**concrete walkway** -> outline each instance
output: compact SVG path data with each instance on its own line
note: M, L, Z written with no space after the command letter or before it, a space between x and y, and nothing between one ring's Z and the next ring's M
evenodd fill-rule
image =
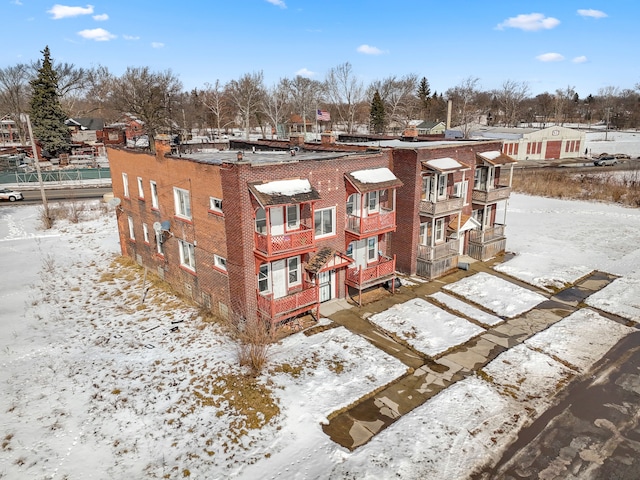
M600 272L594 272L555 296L493 270L486 263L476 262L471 264L468 271L461 270L439 280L420 284L410 288L402 288L396 295L363 307L337 311L328 318L363 337L377 347L400 360L410 368L410 373L400 377L375 394L364 398L346 410L336 412L329 416L329 423L323 427L324 432L334 441L351 450L361 446L382 430L453 383L472 374L490 362L507 349L517 345L577 310L579 305L586 297L599 290L616 278ZM395 341L379 328L366 320L369 315L387 309L390 305L403 302L416 297L425 297L440 290L442 286L480 271L490 273L546 296L549 300L518 317L509 319L450 351L440 356L432 358Z

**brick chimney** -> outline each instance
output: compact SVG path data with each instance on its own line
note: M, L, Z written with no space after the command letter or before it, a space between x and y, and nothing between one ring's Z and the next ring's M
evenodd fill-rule
M171 153L171 148L169 139L159 138L161 139L155 138L155 144L156 157L160 160Z
M298 133L296 134L291 134L289 139L290 147L300 146L304 146L305 138L303 133Z
M334 133L330 131L326 131L321 134L321 144L324 145L331 145L336 143L336 141Z

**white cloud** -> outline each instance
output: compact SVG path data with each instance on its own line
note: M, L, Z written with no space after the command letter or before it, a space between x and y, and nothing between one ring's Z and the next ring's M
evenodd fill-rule
M68 6L56 4L46 12L52 14L52 19L59 19L73 17L83 15L88 15L93 14L95 8L91 5L87 5L86 7L74 6Z
M385 53L385 52L376 47L370 46L366 44L362 44L364 45L360 45L357 49L358 52L361 53L369 55L379 55Z
M577 14L584 17L599 18L603 18L607 17L607 14L599 10L589 9L579 9L578 11L577 9Z
M12 3L16 5L19 5L20 6L24 4L19 0L12 0L11 4Z
M558 53L546 53L537 56L536 59L543 62L555 62L564 60L564 56Z
M152 49L153 48L162 48L166 45L164 43L160 42L151 42Z
M575 63L584 63L588 61L587 57L583 55L584 56L580 56L573 58L572 62Z
M532 13L530 14L521 14L515 17L509 18L497 25L497 29L501 30L505 28L514 28L526 31L535 31L545 29L553 29L561 23L558 19L551 17L546 17L542 14L538 13Z
M109 19L109 15L105 13L104 14L100 14L96 15L93 16L93 19L97 21L105 21Z
M296 76L308 77L312 77L316 75L316 73L307 69L308 68L302 68L295 72Z
M282 8L286 8L286 5L284 1L282 0L266 0L267 2L271 4Z
M139 40L140 38L140 36L124 35L123 34L123 39L132 41L135 40Z
M108 41L116 38L117 36L111 33L104 29L100 28L94 29L86 29L78 32L78 35L86 39L97 41Z

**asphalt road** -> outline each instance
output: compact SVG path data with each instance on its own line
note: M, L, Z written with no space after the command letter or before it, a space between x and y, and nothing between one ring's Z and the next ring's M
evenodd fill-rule
M52 189L45 189L45 192L47 200L68 200L81 199L102 198L103 194L112 192L112 187L90 187L86 188L74 188ZM39 189L34 190L19 190L23 193L24 199L23 203L41 203L41 193Z

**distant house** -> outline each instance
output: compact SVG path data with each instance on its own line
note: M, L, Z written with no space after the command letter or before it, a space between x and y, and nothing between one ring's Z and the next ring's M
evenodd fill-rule
M69 127L73 141L77 142L94 143L98 142L98 132L103 130L105 123L103 119L99 118L70 118L65 121L65 125Z
M444 134L446 127L445 123L443 122L427 121L423 121L415 127L417 130L418 135L437 135Z

